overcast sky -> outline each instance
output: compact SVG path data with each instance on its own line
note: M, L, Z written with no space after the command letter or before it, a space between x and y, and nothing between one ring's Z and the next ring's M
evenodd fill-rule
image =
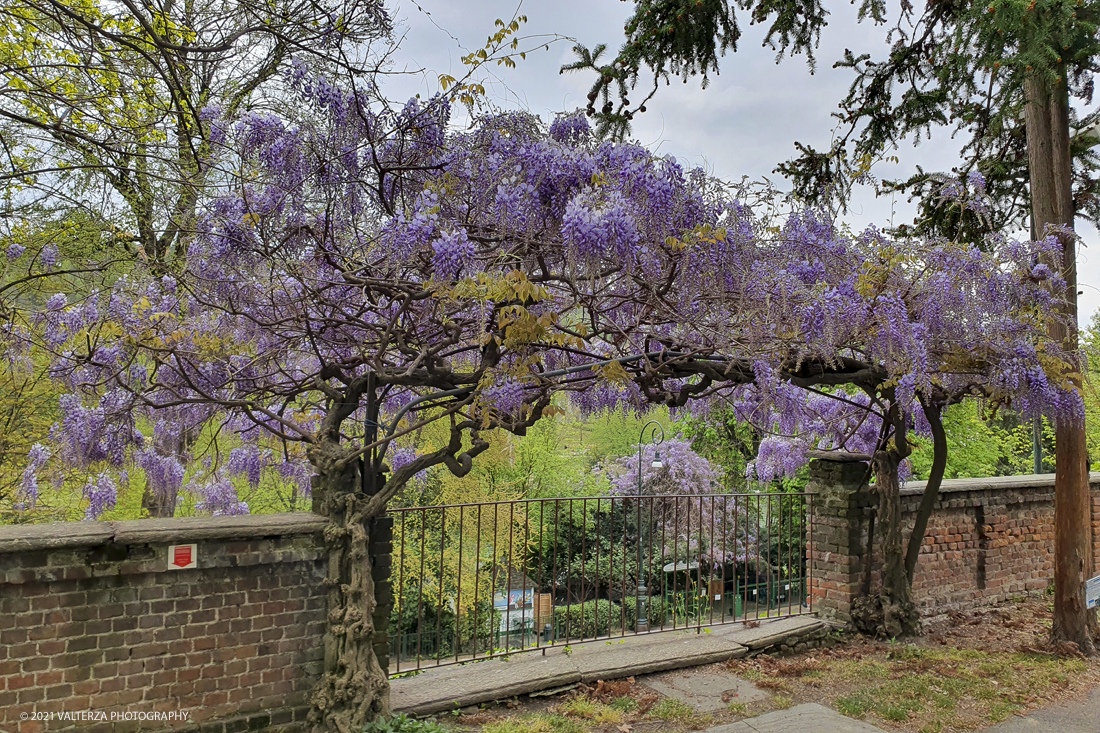
M720 75L703 91L697 78L662 87L643 115L636 115L631 135L651 149L678 157L685 165L701 165L720 178L730 179L771 177L785 190L790 186L771 170L795 154L795 140L827 151L837 122L832 115L852 79L851 71L831 68L846 47L883 56L882 30L855 20L855 8L847 2L834 2L817 54L817 72L811 75L804 57L787 58L777 66L774 51L762 47L763 29L743 22L739 51L722 59ZM498 17L508 22L517 12L529 18L520 34L572 37L589 47L606 42L613 53L622 42L624 23L634 4L620 0L528 0L521 5L514 0L392 0L406 37L394 59L396 72L386 83L390 98L437 93L439 74L463 75L460 57L483 46ZM505 109L524 109L549 120L558 112L584 107L592 80L586 73L559 75L558 68L573 61L572 42L560 40L530 55L514 69L493 66L487 90L494 103ZM907 143L897 152L900 164L882 163L872 172L880 178L904 178L919 164L927 170L949 170L957 159L958 145L945 130L915 147ZM1100 238L1090 225L1078 223L1086 245L1078 254L1080 322L1085 325L1100 308ZM911 221L914 209L903 199L875 198L870 188L858 191L846 219L853 227ZM539 42L533 39L523 44L529 48Z

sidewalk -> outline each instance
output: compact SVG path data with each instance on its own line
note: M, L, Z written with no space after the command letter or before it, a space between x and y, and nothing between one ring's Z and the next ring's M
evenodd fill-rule
M809 703L734 723L711 728L703 733L886 733L881 729L861 721L846 717L837 712L818 704Z
M748 628L740 624L712 627L707 634L693 630L657 633L574 645L570 648L559 646L547 648L544 652L526 652L509 657L430 669L414 676L391 681L391 703L394 711L421 716L579 683L613 679L715 663L747 655L750 651L795 644L828 628L827 623L808 615L761 621L758 627Z
M861 721L849 718L819 704L806 704L735 723L710 728L704 733L886 733L881 729ZM1100 729L1100 686L1085 700L1049 706L1025 716L1019 716L987 729L983 729L982 733L1098 733Z

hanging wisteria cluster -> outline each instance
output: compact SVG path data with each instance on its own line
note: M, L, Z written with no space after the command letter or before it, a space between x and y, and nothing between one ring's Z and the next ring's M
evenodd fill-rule
M524 113L485 117L467 132L450 129L448 101L438 98L388 109L372 89L342 90L297 64L289 81L310 122L293 123L262 112L219 122L228 153L214 160L241 184L202 208L183 271L171 277L125 277L95 301L50 304L46 313L55 374L101 399L71 397L55 437L67 460L115 459L142 439L135 430L108 428L108 414L175 412L153 438L162 449L142 454L151 482L179 491L179 469L155 461L185 455L188 435L211 420L229 420L242 432L306 444L313 466L323 475L344 470L361 455L368 374L385 419L417 397L445 391L447 398L406 414L400 430L437 417L453 425L449 446L421 455L398 454L374 512L412 476L435 464L462 471L484 446L478 432L496 426L521 433L549 407L554 392L571 392L583 410L659 403L674 406L725 399L778 437L764 445L755 472L763 481L789 472L789 456L814 446L871 446L880 432L866 397L843 400L803 390L851 385L854 393L881 394L910 411L919 396L975 394L1014 402L1022 412L1076 420L1082 411L1059 346L1046 338L1046 321L1061 291L1055 242L896 241L874 228L853 235L813 211L797 211L783 221L764 220L717 181L635 144L599 143L581 116L561 117L548 128ZM227 478L234 475L254 486L274 460L254 445L232 454L223 473L196 478L202 508L222 514L245 510Z

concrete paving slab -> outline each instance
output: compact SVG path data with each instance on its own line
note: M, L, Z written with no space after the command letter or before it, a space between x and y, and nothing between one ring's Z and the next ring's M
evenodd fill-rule
M861 721L848 718L822 705L809 703L738 722L708 729L705 733L886 733L881 729Z
M1094 689L1087 699L1048 706L1025 716L1013 718L986 730L985 733L1046 733L1050 731L1061 733L1097 733L1100 729L1100 687Z
M394 711L417 715L423 715L452 710L457 706L463 707L581 682L581 676L574 661L559 652L544 657L536 654L515 655L507 660L494 659L458 666L437 668L415 676L391 681L391 704Z
M391 704L394 711L415 715L425 715L495 700L499 700L583 681L609 680L724 661L747 654L748 646L742 639L760 647L809 632L825 625L813 616L761 620L759 627L749 629L740 624L712 627L709 633L696 633L695 629L646 634L615 639L570 645L570 654L565 653L565 645L550 647L544 651L514 654L506 660L497 659L431 669L414 676L391 681Z
M697 712L703 713L724 710L732 703L745 703L766 698L768 694L751 683L729 674L721 674L701 672L676 672L642 678L639 682L667 697L678 700L690 706Z
M757 649L783 642L783 638L793 635L794 633L803 634L827 627L826 623L813 616L794 616L767 621L761 621L759 626L754 628L742 627L734 627L739 629L735 637L737 642L751 649Z
M597 643L574 647L574 654L583 681L592 682L721 662L747 655L748 649L734 641L729 634L703 634L690 632L671 632L617 640L608 645Z

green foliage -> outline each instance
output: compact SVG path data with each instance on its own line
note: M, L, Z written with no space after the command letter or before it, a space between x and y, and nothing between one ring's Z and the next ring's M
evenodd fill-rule
M964 478L1005 475L1022 472L1030 473L1030 425L1018 426L1010 423L1007 427L992 420L983 419L980 405L975 401L969 400L963 403L950 406L944 413L943 422L948 444L947 461L944 478ZM916 441L911 459L914 478L926 478L932 464L932 448L930 439ZM1019 452L1026 449L1026 462Z
M621 618L621 606L604 599L600 599L558 608L557 612L559 628L559 636L563 638L589 638L608 634L613 622L618 624Z
M646 613L648 624L652 627L671 623L669 612L672 604L665 597L659 596L649 596L646 601ZM625 612L626 622L630 630L636 630L637 614L637 596L627 595L623 600L622 606Z
M748 464L755 457L760 439L751 426L737 421L732 408L723 406L713 408L705 417L686 416L676 421L673 428L690 442L693 450L724 469L722 480L726 491L737 493L747 491L746 473Z
M8 363L0 365L0 506L9 505L20 481L27 454L32 445L45 439L56 416L58 408L58 392L45 375L45 369L39 368L28 374ZM4 521L6 512L0 507L0 522Z
M361 733L448 733L447 729L435 722L418 720L411 718L404 714L399 714L390 718L374 721L366 726Z
M574 443L584 451L584 456L588 467L633 454L637 451L638 443L642 427L651 420L658 420L668 437L676 433L666 408L659 408L643 414L627 410L606 411L592 416L586 419L575 419L568 428L568 444Z
M1100 458L1100 313L1095 313L1087 328L1081 331L1081 348L1084 353L1087 367L1082 392L1086 413L1086 430L1088 451L1092 465Z

